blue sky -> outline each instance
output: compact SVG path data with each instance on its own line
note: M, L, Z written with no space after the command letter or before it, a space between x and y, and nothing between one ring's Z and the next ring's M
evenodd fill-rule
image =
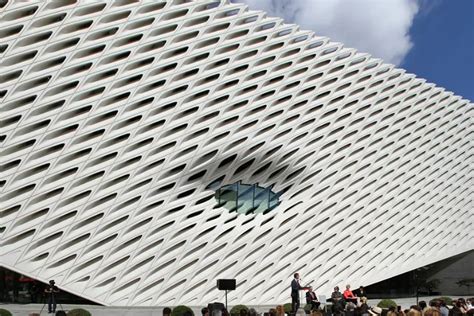
M415 17L410 32L413 46L399 66L415 74L468 99L474 102L474 0L443 0L436 3L433 7L425 8L421 7L420 11Z
M474 102L474 0L308 0L232 0L230 1L247 3L251 9L265 10L271 16L282 17L286 22L299 24L301 28L311 30L320 36L327 36L346 45L368 53L385 61L406 69L407 71L466 98Z

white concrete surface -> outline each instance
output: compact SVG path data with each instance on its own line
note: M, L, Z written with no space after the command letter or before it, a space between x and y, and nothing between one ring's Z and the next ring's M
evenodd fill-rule
M473 249L474 231L472 219L474 148L473 103L389 64L314 33L229 0L169 1L7 1L0 17L1 40L0 119L0 265L43 282L54 279L60 289L108 306L203 305L223 298L216 288L216 279L237 279L238 291L228 293L230 304L266 305L287 301L293 272L297 272L320 293L330 293L335 284L369 285ZM280 204L266 215L252 210L248 215L234 213L214 199L216 189L239 182L269 187L280 195Z

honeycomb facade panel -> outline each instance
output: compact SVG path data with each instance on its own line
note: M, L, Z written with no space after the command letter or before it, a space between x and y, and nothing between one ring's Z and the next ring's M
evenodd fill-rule
M0 265L44 281L54 279L61 288L105 305L202 305L224 298L214 285L219 278L237 278L237 290L229 293L229 303L268 304L288 302L290 277L297 271L321 294L329 294L333 286L347 283L368 285L439 260L473 249L473 104L393 66L324 38L237 3L208 1L122 2L9 2L0 8L0 118L1 168ZM279 199L278 207L265 212L241 214L217 204L216 190L236 183L271 189Z

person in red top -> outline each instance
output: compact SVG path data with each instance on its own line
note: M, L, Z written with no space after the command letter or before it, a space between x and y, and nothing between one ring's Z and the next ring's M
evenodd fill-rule
M353 298L355 298L356 297L350 289L350 285L346 285L346 289L343 293L343 295L344 299Z

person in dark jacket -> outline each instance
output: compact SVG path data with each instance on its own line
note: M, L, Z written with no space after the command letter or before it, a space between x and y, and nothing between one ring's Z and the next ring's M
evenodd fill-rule
M358 290L354 291L356 292L355 294L359 297L364 297L368 298L367 294L363 286L360 286Z
M299 273L294 273L294 278L291 283L291 288L292 308L292 314L295 315L300 306L300 301L299 292L300 290L304 290L308 289L300 285L300 277Z
M461 309L461 303L458 301L457 300L453 300L452 305L453 303L453 307L449 310L449 316L462 316L463 314L462 310Z
M360 300L360 306L358 306L357 310L357 314L362 316L366 316L369 315L369 307L367 303L367 298L365 297L361 297Z
M315 310L319 308L320 304L320 303L317 298L316 293L314 292L312 287L311 286L308 289L307 293L306 291L306 302L307 304L311 304L311 310Z
M46 293L48 300L48 309L49 313L55 313L56 311L57 294L59 293L59 288L55 285L55 281L54 280L50 280L48 285L44 291Z
M334 290L331 296L332 306L332 310L333 314L338 315L342 315L344 312L344 301L341 293L338 286L334 287Z

